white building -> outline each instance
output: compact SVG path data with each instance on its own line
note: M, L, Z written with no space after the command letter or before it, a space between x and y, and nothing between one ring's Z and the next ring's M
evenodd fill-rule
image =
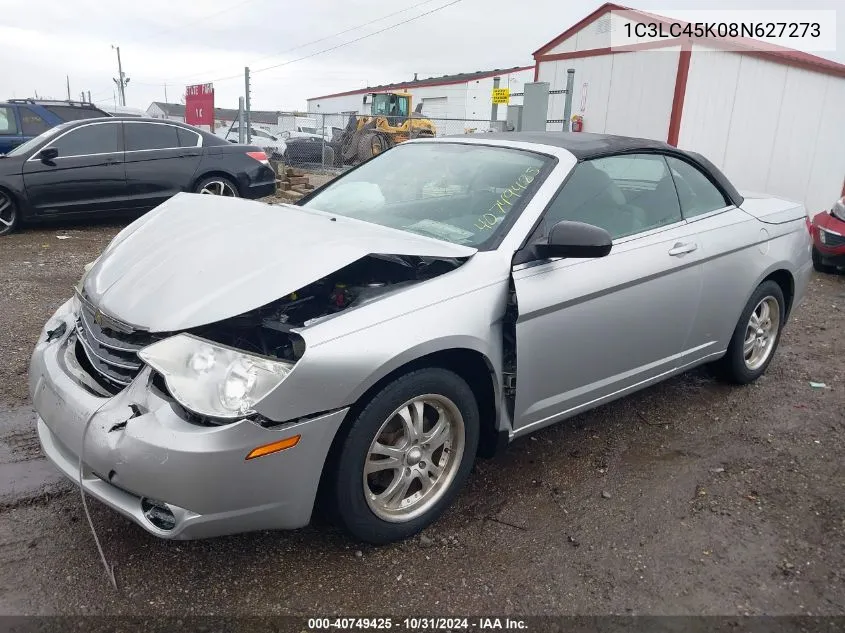
M146 111L146 115L155 118L162 118L185 122L185 105L180 103L152 102ZM252 111L250 115L250 121L253 128L261 129L272 134L279 134L282 129L279 112L267 111ZM228 129L238 118L238 109L214 108L215 130L223 128Z
M550 91L566 88L567 68L575 69L572 113L583 115L583 131L655 138L702 154L719 166L740 189L768 192L804 202L811 214L829 208L845 191L845 65L790 49L773 50L752 40L736 39L717 48L711 43L675 39L653 44L639 44L611 49L611 35L627 18L646 23L671 20L607 3L535 52L535 80L549 83ZM564 95L550 95L549 119L562 118ZM560 123L548 129L561 129Z
M414 109L422 102L422 113L432 119L454 119L464 121L489 120L491 115L491 94L495 77L500 77L500 88L510 88L511 92L522 92L524 83L533 80L533 66L507 68L412 80L408 82L369 87L307 99L309 113L340 114L370 114L369 93L406 92L412 95ZM499 106L497 116L500 121L506 119L506 106ZM521 99L512 99L512 103L521 103Z

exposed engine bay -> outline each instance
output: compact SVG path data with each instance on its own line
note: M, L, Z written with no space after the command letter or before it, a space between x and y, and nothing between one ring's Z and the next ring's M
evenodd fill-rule
M465 260L379 254L367 256L282 298L252 311L210 325L202 326L191 331L197 335L242 350L289 360L298 360L304 352L304 340L292 330L313 325L342 311L363 305L402 288L451 271L459 267Z

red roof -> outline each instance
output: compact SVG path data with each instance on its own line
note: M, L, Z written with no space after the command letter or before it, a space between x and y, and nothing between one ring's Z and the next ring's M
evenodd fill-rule
M772 61L799 67L845 78L845 65L819 56L762 41L749 38L722 38L718 40L706 38L688 40L680 37L678 43L689 41L732 50L741 49L744 54L749 54ZM543 61L544 54L592 22L612 11L631 13L635 17L666 23L684 23L681 21L653 14L612 3L605 3L584 18L533 53L534 60ZM648 45L638 45L636 49L650 48ZM589 56L589 51L579 51L585 56ZM659 43L664 47L670 40Z
M473 73L463 73L452 75L444 75L440 77L432 77L408 82L388 84L369 87L315 97L308 98L307 101L334 97L381 92L389 90L399 90L413 88L459 84L491 77L532 69L534 65L501 69L496 69L488 71L477 71Z

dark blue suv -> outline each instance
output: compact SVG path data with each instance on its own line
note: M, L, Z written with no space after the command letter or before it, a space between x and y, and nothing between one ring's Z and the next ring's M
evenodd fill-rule
M90 103L70 101L35 100L29 99L12 99L5 102L0 102L0 154L6 153L18 145L63 122L91 118L112 116Z

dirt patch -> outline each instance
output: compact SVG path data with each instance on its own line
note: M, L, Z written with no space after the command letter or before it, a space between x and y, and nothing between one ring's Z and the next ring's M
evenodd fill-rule
M84 265L96 258L112 238L127 223L102 222L94 224L61 225L39 228L27 228L0 239L0 279L4 288L0 302L0 312L7 337L0 338L0 359L0 405L19 406L27 402L27 373L31 351L44 324L51 314L72 295L72 290L82 274Z

